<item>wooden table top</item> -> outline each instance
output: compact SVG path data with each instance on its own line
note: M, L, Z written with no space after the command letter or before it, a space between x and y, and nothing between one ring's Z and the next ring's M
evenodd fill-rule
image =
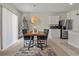
M23 35L25 36L45 36L48 35L42 32L35 33L31 32L28 32Z

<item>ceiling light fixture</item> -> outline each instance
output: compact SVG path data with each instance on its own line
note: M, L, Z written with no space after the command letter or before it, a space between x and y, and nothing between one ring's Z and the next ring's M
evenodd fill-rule
M33 7L36 7L36 5L33 5Z
M71 5L73 5L73 3L68 3Z

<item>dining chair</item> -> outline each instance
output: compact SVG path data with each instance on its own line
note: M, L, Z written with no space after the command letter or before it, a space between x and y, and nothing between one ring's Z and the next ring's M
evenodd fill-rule
M42 49L44 46L47 47L47 41L48 37L49 29L44 29L44 33L48 35L44 36L37 36L37 42L38 48L40 45Z
M24 47L26 47L26 45L29 47L33 46L34 41L33 38L35 37L31 36L33 37L29 36L24 36L25 33L27 33L27 29L23 29L22 32L23 32L24 42Z

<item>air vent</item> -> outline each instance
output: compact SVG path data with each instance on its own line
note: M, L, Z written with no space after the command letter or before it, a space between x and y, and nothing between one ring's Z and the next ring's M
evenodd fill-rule
M76 14L78 17L79 13Z

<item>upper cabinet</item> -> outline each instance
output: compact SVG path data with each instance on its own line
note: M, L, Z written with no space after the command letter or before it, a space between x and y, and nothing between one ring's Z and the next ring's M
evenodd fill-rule
M50 23L51 24L59 24L59 16L51 16Z
M79 31L79 16L74 16L73 21L73 30L75 31Z
M68 13L67 14L67 19L71 19L72 21L72 30L75 31L79 31L79 15L76 14L79 13L78 10L73 10L75 11L72 11Z

